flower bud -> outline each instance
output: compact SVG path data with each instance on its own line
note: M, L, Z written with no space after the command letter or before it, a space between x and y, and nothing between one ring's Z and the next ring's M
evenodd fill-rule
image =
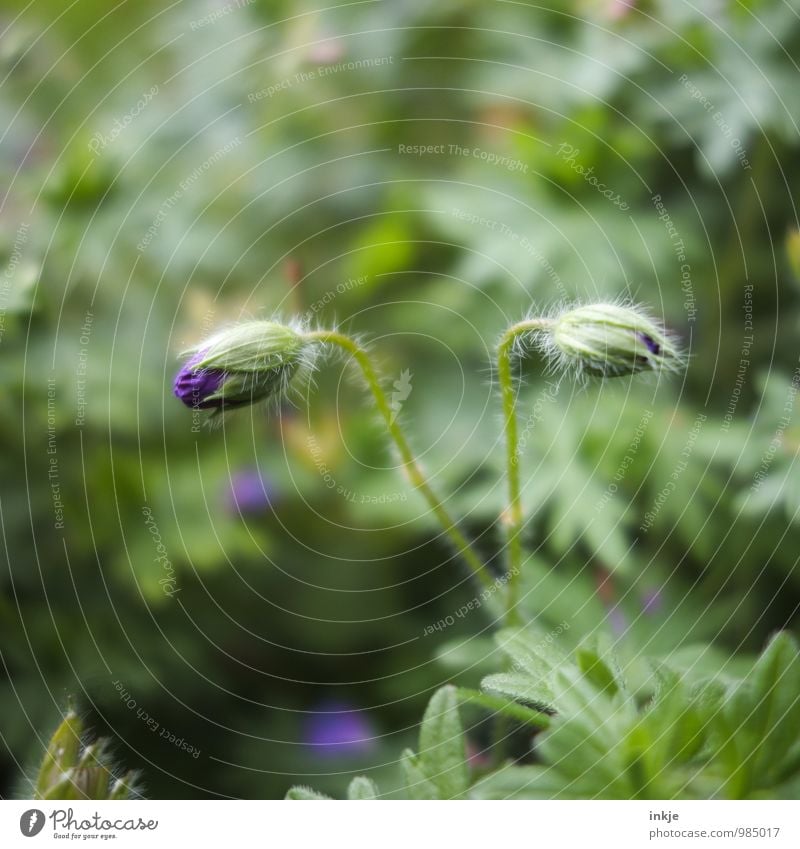
M674 341L661 325L639 307L627 304L602 303L577 307L564 311L554 318L544 339L544 347L557 366L577 367L580 372L601 377L622 376L643 371L657 371L662 368L675 369L682 363L682 357Z
M187 352L189 357L174 380L174 394L186 405L194 409L210 409L218 411L254 404L260 401L278 397L285 392L292 378L300 367L308 364L310 346L298 329L272 321L250 321L224 330Z
M84 726L77 714L71 709L51 738L41 764L34 790L34 798L52 800L103 799L125 799L133 794L134 775L131 773L116 781L107 753L107 740L99 740L85 746L81 739L84 734Z
M78 715L74 711L70 710L54 733L48 745L39 771L36 789L40 798L67 773L78 765L80 753L80 742L83 731L83 725Z

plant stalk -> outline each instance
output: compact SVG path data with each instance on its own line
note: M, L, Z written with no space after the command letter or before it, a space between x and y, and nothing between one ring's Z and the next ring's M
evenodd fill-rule
M375 400L377 407L398 450L405 469L411 483L423 496L442 527L472 572L486 589L494 589L495 583L486 566L428 482L392 409L367 351L352 338L336 331L316 330L305 333L307 339L338 346L351 355L358 365Z
M506 542L508 553L508 576L506 596L506 624L510 626L521 624L521 617L518 610L519 582L523 556L521 534L524 519L520 494L519 443L515 385L512 373L512 358L515 344L521 336L545 330L552 324L552 320L545 318L534 318L515 323L504 332L497 349L497 370L502 402L506 455L507 492L508 502L502 523L506 530Z

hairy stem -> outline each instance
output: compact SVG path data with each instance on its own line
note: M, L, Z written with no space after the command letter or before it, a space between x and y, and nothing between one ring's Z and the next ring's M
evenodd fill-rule
M392 409L368 354L354 339L335 331L318 330L306 332L306 338L328 344L336 345L346 351L357 363L375 400L377 407L398 450L405 469L412 484L424 497L440 524L478 580L488 589L494 588L494 580L485 565L428 482Z
M512 371L512 360L514 345L521 336L545 330L553 323L549 318L535 318L516 323L506 330L501 339L497 351L497 370L502 402L505 442L508 503L503 523L506 530L506 541L508 553L508 582L506 596L506 625L518 625L521 618L517 609L520 576L522 565L522 550L521 533L523 522L523 513L520 495L519 444L515 386Z

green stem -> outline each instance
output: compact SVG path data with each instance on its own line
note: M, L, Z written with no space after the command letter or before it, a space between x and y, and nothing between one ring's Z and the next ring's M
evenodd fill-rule
M308 339L339 346L352 356L360 368L393 440L396 445L405 469L412 484L425 498L433 513L473 573L487 589L494 589L495 583L487 568L470 543L458 527L455 521L429 484L396 418L366 350L350 337L335 331L319 330L305 333Z
M518 609L519 580L522 566L522 548L521 533L523 522L523 514L520 494L519 445L515 385L512 373L512 357L515 342L523 335L547 329L553 322L548 318L535 318L516 323L506 330L500 341L497 352L497 369L502 401L506 456L508 503L503 523L505 527L508 553L508 584L506 596L506 625L519 625L521 620Z

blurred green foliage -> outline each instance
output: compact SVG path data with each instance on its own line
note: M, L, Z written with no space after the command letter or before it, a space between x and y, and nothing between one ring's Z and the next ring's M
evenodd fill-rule
M433 691L449 679L470 687L504 663L486 638L497 613L488 604L441 631L424 633L476 596L416 495L397 474L385 437L344 361L316 375L317 389L275 417L253 408L208 431L170 395L177 353L227 321L277 312L344 327L373 341L389 388L407 368L413 386L401 414L432 479L500 571L503 453L489 353L501 330L527 312L570 298L632 297L648 304L681 336L692 358L685 378L573 386L526 367L520 401L529 564L523 577L526 614L548 628L569 622L563 641L611 633L620 656L697 657L745 666L775 629L796 626L800 587L795 545L800 492L797 469L798 285L785 239L797 229L800 20L789 3L642 0L622 15L611 0L558 0L545 8L520 2L367 2L317 8L306 1L237 4L8 0L0 13L0 166L2 170L0 314L0 492L4 560L0 581L0 753L5 795L40 758L70 694L150 796L280 797L295 782L345 796L347 774L361 770L388 792L399 785L395 765ZM332 696L365 713L372 745L321 759L306 726ZM254 468L265 482L262 504L241 503L230 492Z

